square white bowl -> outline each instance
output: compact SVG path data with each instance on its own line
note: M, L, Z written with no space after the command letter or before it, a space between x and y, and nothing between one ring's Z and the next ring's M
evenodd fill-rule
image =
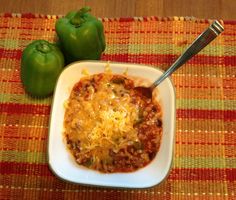
M162 109L162 115L163 133L160 148L156 156L152 162L145 167L134 172L128 173L112 173L108 174L102 173L79 166L73 159L69 152L63 139L63 123L65 110L64 107L64 103L69 97L71 91L75 83L77 83L83 75L83 70L88 70L89 74L103 73L107 62L99 61L74 62L64 69L59 78L55 90L51 112L48 147L48 156L49 166L55 175L64 180L75 183L89 185L125 188L145 188L154 186L162 182L167 177L171 167L174 145L174 141L176 117L175 96L175 92L174 87L169 77L158 86L158 100ZM117 63L109 62L110 70L111 68L113 74L123 74L127 68L127 75L141 77L147 79L153 83L163 72L153 67L143 65L124 63Z

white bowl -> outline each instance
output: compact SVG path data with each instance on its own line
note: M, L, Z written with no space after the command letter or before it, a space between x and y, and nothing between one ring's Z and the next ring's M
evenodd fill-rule
M49 165L54 174L60 178L67 181L80 184L113 187L138 188L144 188L151 187L158 184L164 180L167 176L171 167L174 145L174 144L176 109L175 104L175 91L171 80L168 78L158 86L159 102L162 109L163 119L163 135L159 151L153 161L145 167L134 172L126 173L112 173L108 174L102 173L79 166L73 159L69 152L63 139L63 129L64 111L65 113L64 104L65 100L67 100L75 83L77 83L83 75L82 71L87 70L91 74L102 73L108 62L92 61L74 62L64 69L59 78L56 86L51 113L48 148L48 157ZM110 67L113 73L123 74L123 73L127 68L128 75L142 77L151 81L152 82L158 78L163 72L150 66L124 63L114 63L110 62Z

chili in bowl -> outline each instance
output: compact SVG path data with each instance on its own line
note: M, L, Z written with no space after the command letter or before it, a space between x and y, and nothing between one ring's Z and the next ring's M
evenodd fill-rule
M50 168L58 177L71 182L82 184L113 187L142 188L150 187L160 183L165 179L169 172L173 155L174 136L175 126L175 93L172 83L169 78L154 90L152 98L148 98L141 93L135 90L135 86L149 84L163 73L155 68L148 66L123 63L118 63L87 61L82 62L76 62L68 66L59 77L54 96L50 122L48 155Z

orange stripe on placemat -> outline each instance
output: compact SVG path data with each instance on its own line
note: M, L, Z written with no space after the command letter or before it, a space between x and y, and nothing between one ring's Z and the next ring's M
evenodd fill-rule
M172 169L169 178L171 180L224 180L235 181L236 179L236 168L218 169L214 168L208 169L210 168L198 168L192 169L184 168L178 169L180 168L174 168L176 169ZM31 164L27 163L7 162L1 162L1 174L13 174L17 175L17 174L21 175L26 174L29 176L35 176L33 175L42 176L51 176L52 174L48 167L48 164Z
M0 103L0 110L1 112L5 112L11 114L18 114L16 113L23 114L42 114L46 115L50 114L50 110L51 106L43 105L36 105L22 104L4 103Z

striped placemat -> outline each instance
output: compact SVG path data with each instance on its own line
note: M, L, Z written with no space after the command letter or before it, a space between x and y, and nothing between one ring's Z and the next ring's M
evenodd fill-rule
M141 200L160 199L236 199L236 58L236 21L221 21L225 28L225 32L184 66L173 74L172 78L176 88L177 106L176 135L175 150L172 169L168 178L161 184L152 188L136 190L128 189L103 188L77 185L61 181L53 175L48 166L47 159L47 146L49 117L52 98L41 99L33 99L25 94L19 77L21 56L23 48L33 40L40 39L55 41L55 22L59 16L28 14L5 14L0 14L0 174L0 199L129 199L137 199ZM139 17L135 18L102 18L105 29L107 48L101 60L105 60L146 64L158 67L165 70L193 40L199 34L210 24L211 20L200 20L192 18L175 17L169 18L147 17Z

